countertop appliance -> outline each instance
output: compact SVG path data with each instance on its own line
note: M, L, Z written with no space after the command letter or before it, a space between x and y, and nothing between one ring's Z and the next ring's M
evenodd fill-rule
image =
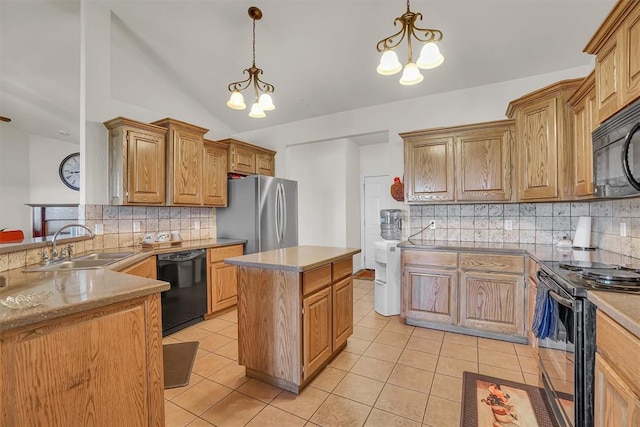
M245 254L253 253L294 246L298 245L298 218L297 181L260 175L252 175L243 178L228 180L228 207L216 209L217 238L231 238L248 240L245 246Z
M163 337L193 324L202 321L207 311L207 278L206 251L202 249L178 252L157 255L157 279L171 283L171 288L161 293L162 319L162 329Z
M382 240L374 242L375 248L375 277L374 308L376 312L384 316L396 315L400 313L401 291L401 272L400 265L401 249L397 247L401 240Z
M596 196L607 198L630 197L640 195L640 101L637 101L614 115L601 124L592 134L593 144L594 192Z
M538 298L548 294L557 304L556 319L558 326L557 336L538 340L539 364L543 387L556 417L562 425L581 427L590 427L594 425L594 407L593 396L594 392L595 340L595 307L587 298L587 290L593 290L613 292L640 293L640 265L636 266L631 265L619 266L587 261L565 261L541 262L538 277Z

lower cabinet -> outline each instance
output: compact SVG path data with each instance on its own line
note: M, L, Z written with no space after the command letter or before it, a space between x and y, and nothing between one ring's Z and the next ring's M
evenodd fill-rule
M537 295L537 279L538 263L530 257L528 258L527 279L527 293L526 297L527 313L526 332L526 336L533 350L537 353L537 340L532 331L532 327L534 319L536 299Z
M207 250L207 255L208 273L207 277L208 293L208 312L206 317L213 315L221 311L234 306L237 304L237 266L226 264L222 260L231 257L243 255L243 245L234 245L225 247L211 248Z
M402 250L402 315L409 324L437 328L441 324L443 329L488 336L506 335L523 342L526 307L525 302L524 256L519 255L439 252L427 251Z
M638 364L638 354L640 354L640 339L598 310L596 318L596 334L597 348L595 369L594 418L596 427L640 427L640 368Z
M142 261L136 263L119 271L124 273L152 279L157 279L156 256L150 256L150 257Z
M0 333L0 409L0 426L83 426L92 425L115 426L164 426L164 397L160 293L30 325L21 329Z
M304 358L305 374L310 374L314 372L328 360L332 352L332 294L330 286L303 299L303 326Z
M348 337L352 335L353 331L353 278L349 276L332 285L332 296L333 308L332 312L333 318L333 348L339 348L347 342Z

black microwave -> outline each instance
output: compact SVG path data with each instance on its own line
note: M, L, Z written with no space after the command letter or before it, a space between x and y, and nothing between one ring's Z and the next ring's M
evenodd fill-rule
M593 158L594 192L595 196L603 198L615 198L640 196L640 100L614 115L601 124L592 134L593 142Z

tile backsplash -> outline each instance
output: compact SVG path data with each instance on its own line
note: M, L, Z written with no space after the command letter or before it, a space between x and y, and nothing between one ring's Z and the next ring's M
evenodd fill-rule
M640 198L627 199L583 202L487 204L413 205L409 207L409 234L424 240L466 241L500 243L556 244L564 235L573 240L579 216L592 216L592 246L629 256L640 257ZM626 237L620 236L620 223L626 224ZM436 220L436 229L426 228L431 220ZM511 225L511 230L505 229L509 221Z

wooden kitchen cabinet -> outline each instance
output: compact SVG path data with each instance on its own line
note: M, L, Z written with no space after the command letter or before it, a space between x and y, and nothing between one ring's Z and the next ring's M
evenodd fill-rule
M347 343L347 338L353 334L353 281L352 277L353 269L352 257L341 261L332 263L332 295L333 349L340 348Z
M0 358L3 362L0 376L0 425L7 426L80 426L93 425L116 426L164 426L164 396L160 293L26 326L0 335Z
M204 140L203 178L203 205L215 207L226 207L228 202L227 174L228 152L227 147L214 141Z
M333 347L332 342L332 296L331 287L327 287L303 299L303 337L304 349L303 353L304 361L304 376L311 375L317 371L331 356Z
M146 259L138 262L119 271L124 273L152 279L157 279L156 256L151 256Z
M209 130L171 118L166 118L155 122L151 124L163 127L168 130L166 135L168 175L167 201L169 205L203 205L203 164L204 134Z
M533 350L537 353L537 339L533 334L532 329L535 313L535 307L537 295L537 273L539 269L538 264L533 258L529 257L528 259L527 272L527 313L526 336Z
M109 200L111 205L165 205L165 136L167 129L161 127L138 122L122 117L118 117L104 123L109 132Z
M597 348L595 370L594 415L595 427L607 427L611 426L630 427L640 426L640 368L637 362L637 356L640 351L640 339L631 333L600 311L596 312L596 334Z
M243 255L243 245L233 245L222 247L207 249L207 257L208 273L207 277L208 295L208 314L204 317L208 318L223 310L225 310L237 304L237 266L226 264L222 260L231 257Z
M640 2L636 0L622 0L617 3L584 49L584 52L596 55L595 70L596 103L598 112L598 123L602 122L640 97Z
M511 154L513 120L504 120L446 128L440 128L410 132L400 134L404 141L405 167L405 185L407 202L466 201L510 201L512 193Z
M274 160L276 152L238 140L229 138L218 142L228 147L228 172L245 175L256 174L260 174L270 176L275 176L275 162Z
M515 144L518 148L516 158L517 201L551 201L570 200L573 195L572 180L573 166L571 162L572 154L573 123L570 116L571 111L567 101L584 79L573 79L561 81L543 88L510 102L506 114L510 118L515 118Z
M582 199L594 197L593 170L593 151L592 132L597 128L598 122L598 114L596 102L595 79L595 72L591 72L568 100L568 102L573 111L573 131L572 164L574 165L573 176L572 180L574 197Z

